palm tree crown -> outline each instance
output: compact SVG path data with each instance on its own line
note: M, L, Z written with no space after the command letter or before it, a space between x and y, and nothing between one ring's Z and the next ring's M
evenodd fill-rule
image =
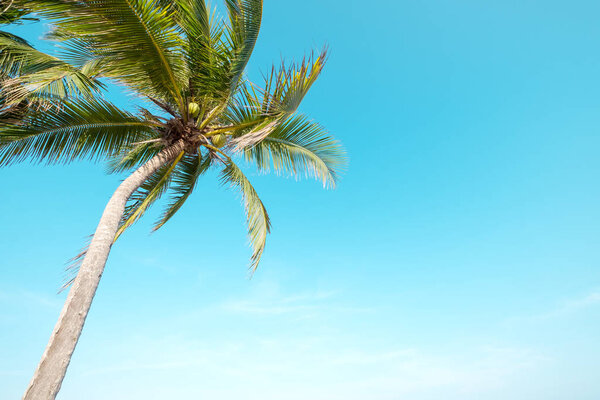
M3 109L26 109L18 123L8 118L0 118L0 166L28 160L47 163L62 163L79 159L108 160L111 172L122 172L138 168L164 150L178 145L177 154L148 177L129 199L116 237L135 222L161 196L170 192L170 199L154 229L160 228L179 210L193 190L200 175L212 168L219 168L222 183L236 187L241 192L247 215L248 230L253 249L251 268L256 269L263 251L270 224L266 209L250 182L233 160L240 157L255 164L260 171L273 170L297 176L306 175L319 179L324 186L333 187L345 162L344 150L322 127L297 111L301 102L323 69L327 57L326 50L306 57L301 62L274 66L265 77L262 85L256 85L245 79L244 72L258 37L262 13L262 0L225 0L227 20L220 20L202 0L56 0L14 1L54 23L49 38L60 43L60 59L41 53L17 38L0 36L0 74L4 75L2 91ZM120 109L102 97L107 79L122 85L160 111L143 108L136 114Z

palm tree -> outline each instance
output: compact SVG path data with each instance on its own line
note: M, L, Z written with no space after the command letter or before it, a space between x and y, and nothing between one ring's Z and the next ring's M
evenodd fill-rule
M81 263L53 333L23 399L55 399L82 329L112 245L118 237L164 194L171 193L166 209L153 229L159 229L180 209L195 187L198 177L210 169L219 169L222 183L237 188L241 193L247 216L248 232L253 249L250 267L256 269L264 249L270 223L266 209L252 185L235 161L241 158L255 164L260 171L272 170L297 176L312 176L328 187L334 187L346 158L340 144L319 125L297 111L302 100L323 69L327 51L305 57L301 62L273 67L259 87L245 79L244 72L258 36L262 15L262 0L225 0L227 19L222 21L200 0L42 0L26 2L31 9L55 24L49 38L59 41L64 53L59 60L31 49L21 48L17 59L28 61L29 67L16 72L8 69L14 62L0 59L0 69L11 76L2 84L6 105L27 105L18 122L0 122L0 167L27 160L51 164L83 159L107 160L112 172L133 171L117 188L107 205ZM107 79L122 85L160 111L143 108L136 114L120 109L103 98L102 93Z

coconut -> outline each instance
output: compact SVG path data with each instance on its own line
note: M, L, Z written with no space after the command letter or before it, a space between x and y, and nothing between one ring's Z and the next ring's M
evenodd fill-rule
M200 111L200 107L197 103L193 102L192 102L188 104L188 111L191 117L196 117L199 115Z
M226 143L226 136L223 134L217 134L211 137L212 142L215 147L219 148L223 147Z

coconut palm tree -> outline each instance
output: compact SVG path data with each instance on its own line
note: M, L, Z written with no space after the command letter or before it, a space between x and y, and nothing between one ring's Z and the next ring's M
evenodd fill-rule
M272 67L260 85L249 82L244 73L258 36L262 15L262 0L225 0L227 19L221 20L200 0L41 0L24 2L54 26L49 38L60 42L61 58L47 56L30 48L21 50L19 60L28 60L29 67L15 72L8 68L14 61L0 63L0 69L11 74L3 85L4 102L9 106L26 105L17 122L0 122L0 167L26 161L54 164L84 159L107 160L112 172L132 171L110 198L73 281L68 296L50 340L23 399L55 399L82 329L112 245L123 232L143 215L150 206L164 195L169 194L165 210L153 229L161 228L183 205L194 189L198 178L210 169L218 169L222 183L240 190L247 215L248 231L253 250L249 267L255 271L263 252L270 224L266 209L252 185L235 161L241 158L254 164L261 171L273 170L297 176L312 176L328 187L334 186L345 160L343 149L322 127L297 111L301 102L323 69L327 51L305 57L301 62ZM136 114L118 108L101 96L107 80L120 84L153 107L140 108Z

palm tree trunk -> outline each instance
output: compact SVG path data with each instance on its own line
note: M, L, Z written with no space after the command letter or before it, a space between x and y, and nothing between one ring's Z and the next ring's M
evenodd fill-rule
M22 400L54 400L60 388L72 355L82 331L84 323L100 280L127 201L134 191L153 173L159 168L175 158L184 148L184 142L180 140L162 151L124 180L117 189L107 204L78 273L74 281L48 344L26 392Z

